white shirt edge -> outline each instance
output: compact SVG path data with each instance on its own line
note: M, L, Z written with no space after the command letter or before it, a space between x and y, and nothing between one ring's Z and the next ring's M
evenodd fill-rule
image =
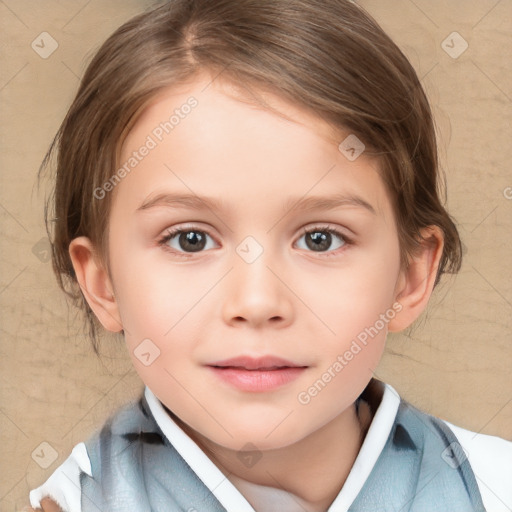
M361 490L367 480L379 457L385 445L392 428L395 421L400 403L400 397L395 389L390 385L385 383L384 393L362 445L350 472L340 492L331 505L327 512L347 512Z
M455 425L445 420L441 420L451 429L464 452L474 473L484 506L490 512L512 512L512 442L498 437L474 432ZM489 457L490 453L494 455L499 454L499 459Z
M71 453L68 457L40 487L30 491L29 498L31 507L36 508L41 508L40 501L45 497L50 497L66 512L81 512L81 495L80 472L84 472L92 477L92 472L90 460L84 443L80 442L73 448Z
M165 410L162 404L146 385L145 396L154 418L162 431L169 441L191 468L223 506L229 511L244 512L256 512L247 500L201 449L172 419Z

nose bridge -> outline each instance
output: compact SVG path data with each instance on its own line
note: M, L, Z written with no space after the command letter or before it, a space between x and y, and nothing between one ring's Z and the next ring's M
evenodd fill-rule
M262 296L266 296L267 301L271 299L271 295L277 292L276 285L276 276L267 268L272 266L270 260L276 265L276 260L269 246L265 247L252 236L248 236L236 247L236 258L234 258L234 274L235 288L255 297Z
M274 273L279 266L274 253L269 247L265 247L254 236L247 236L236 248L236 252L233 256L233 271L230 276L229 285L224 304L224 315L227 321L232 321L236 319L244 319L251 323L260 323L273 319L290 320L291 312L290 292L283 284Z

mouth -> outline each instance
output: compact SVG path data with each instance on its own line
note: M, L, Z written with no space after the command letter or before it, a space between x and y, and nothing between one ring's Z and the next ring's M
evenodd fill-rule
M237 369L251 371L270 371L279 370L285 368L306 368L306 365L302 365L274 356L266 356L254 358L249 356L240 356L238 357L206 364L209 366L222 369L225 368Z
M266 392L274 390L291 382L300 376L309 366L301 365L284 359L272 356L267 356L256 358L242 356L237 358L211 363L206 365L221 381L241 391L250 392Z

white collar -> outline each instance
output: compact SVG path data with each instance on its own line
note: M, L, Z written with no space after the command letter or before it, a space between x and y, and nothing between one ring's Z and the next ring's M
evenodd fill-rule
M169 441L196 474L224 507L229 512L256 512L253 507L235 486L208 457L202 450L177 424L170 416L164 408L162 404L146 385L145 390L145 396L152 413L158 425ZM385 383L382 399L375 413L360 450L346 481L338 495L329 508L327 512L347 512L368 478L377 460L385 445L394 423L400 402L400 398L396 390L390 385ZM236 479L243 490L259 510L269 509L266 505L269 501L283 496L283 492L269 487L260 486Z

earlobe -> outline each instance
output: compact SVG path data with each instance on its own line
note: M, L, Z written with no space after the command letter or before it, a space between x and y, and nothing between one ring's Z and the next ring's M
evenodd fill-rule
M401 272L395 291L396 300L402 307L399 313L388 324L389 331L398 332L410 326L421 314L426 307L433 290L443 250L443 235L441 229L437 226L430 226L421 230L421 245L409 261L409 266Z
M92 243L89 238L82 236L73 239L69 246L69 253L81 290L89 305L102 325L108 330L112 332L120 332L123 328L116 300L113 294L113 287L107 272L100 263L95 251Z

